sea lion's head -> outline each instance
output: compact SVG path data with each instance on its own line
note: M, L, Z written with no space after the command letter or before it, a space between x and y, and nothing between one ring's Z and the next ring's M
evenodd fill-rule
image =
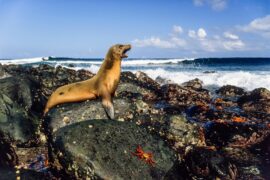
M121 60L122 58L126 58L128 57L126 53L131 49L131 45L129 44L124 45L122 44L115 44L117 45L113 45L110 49L108 53L108 55L112 57L113 59L117 59Z

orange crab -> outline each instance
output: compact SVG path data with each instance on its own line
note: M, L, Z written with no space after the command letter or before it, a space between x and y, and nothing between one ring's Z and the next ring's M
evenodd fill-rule
M140 145L138 145L137 149L136 147L136 152L132 152L132 154L143 160L147 163L152 166L154 166L155 162L152 158L153 158L153 154L148 152L149 153L144 152Z
M242 117L238 117L234 116L232 119L233 122L242 123L246 122L246 118Z

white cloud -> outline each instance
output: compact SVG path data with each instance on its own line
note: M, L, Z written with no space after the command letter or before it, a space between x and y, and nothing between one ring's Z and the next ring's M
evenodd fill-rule
M186 33L181 34L181 37L174 34L170 36L169 35L166 39L162 39L158 37L153 37L142 39L136 39L132 42L135 46L140 47L148 47L169 48L181 49L183 50L193 52L211 52L234 51L240 51L247 50L246 45L238 36L230 32L224 32L218 35L217 34L209 36L204 28L200 28L197 30L190 30ZM173 32L174 30L175 29L173 26Z
M168 41L164 40L162 40L158 37L152 37L150 38L141 40L139 39L135 39L133 42L136 46L141 47L151 46L155 47L164 48L174 48L175 46L176 45Z
M263 37L264 38L270 38L270 14L269 14L265 16L260 18L257 18L253 20L248 24L243 26L236 26L238 30L245 32L257 34Z
M186 45L186 41L185 40L178 37L172 37L171 39L167 40L162 40L158 37L150 37L152 38L142 39L143 40L137 39L133 40L132 42L135 46L140 47L152 47L165 48L169 48L184 47Z
M171 40L171 42L175 44L176 46L183 47L186 45L186 41L177 37L172 37Z
M152 36L152 37L144 39L136 39L131 42L134 43L135 46L140 47L147 47L147 46L151 47L166 48L170 48L183 47L186 45L186 41L183 39L179 37L179 34L183 33L183 29L181 26L175 25L174 25L172 30L173 32L174 33L170 34L171 37L167 40L162 40L161 38Z
M183 28L180 26L174 25L173 28L173 32L177 34L179 34L183 33Z
M249 30L253 30L266 31L270 31L270 15L268 15L262 18L258 18L252 21L247 28Z
M199 39L204 39L207 35L206 31L202 28L199 28L197 32L197 37L198 35Z
M219 41L214 41L210 39L206 39L208 40L201 41L199 42L200 46L201 49L208 52L215 52L219 50L217 49L220 49Z
M206 4L206 5L210 5L213 10L220 11L226 8L227 5L227 1L229 0L193 0L193 4L196 6L202 6Z
M225 49L230 51L233 50L244 50L242 49L246 46L245 45L241 40L236 40L232 41L227 41L223 42L223 45Z
M204 0L193 0L194 5L197 6L202 6L204 4Z
M201 40L206 38L207 34L205 30L206 29L200 28L197 30L197 34L195 30L189 30L188 32L188 36L191 38L196 39L200 39Z
M266 16L261 18L257 18L252 21L247 25L243 26L240 26L239 29L246 32L250 32L257 33L266 37L270 37L270 15L268 15Z
M240 38L238 36L229 32L224 32L224 34L223 34L225 38L231 39L233 40L237 40Z
M227 5L227 0L212 0L211 3L212 9L219 11L225 9L225 8Z
M200 48L205 51L209 52L226 51L241 51L246 50L246 46L244 42L241 40L236 40L220 38L217 40L214 36L213 38L209 38L202 41L199 41L200 45Z
M189 30L188 32L188 36L191 38L196 38L196 32L193 30Z

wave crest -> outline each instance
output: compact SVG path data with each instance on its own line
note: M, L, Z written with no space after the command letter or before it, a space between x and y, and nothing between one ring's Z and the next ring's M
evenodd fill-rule
M269 89L270 89L270 72L253 72L239 71L235 72L229 71L221 71L214 73L192 72L173 72L167 71L161 68L159 68L155 70L145 70L144 72L150 76L151 78L155 79L159 76L165 79L172 80L174 83L181 84L190 80L197 78L203 81L205 87L206 86L216 86L220 87L226 85L232 85L245 88L247 90L252 90L256 88L263 87Z

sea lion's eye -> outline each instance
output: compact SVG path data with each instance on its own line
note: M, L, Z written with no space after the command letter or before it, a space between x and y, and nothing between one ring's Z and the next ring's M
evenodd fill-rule
M123 45L119 45L119 48L123 48Z

